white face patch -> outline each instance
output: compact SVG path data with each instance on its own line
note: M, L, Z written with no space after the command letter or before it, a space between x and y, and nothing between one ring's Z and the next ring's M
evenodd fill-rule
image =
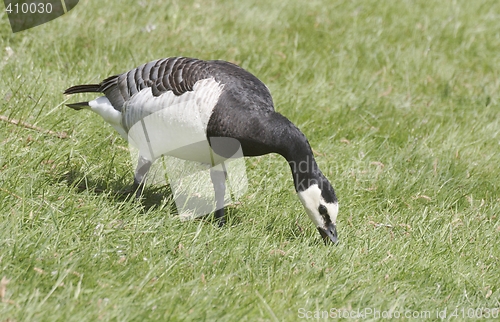
M321 204L326 207L331 220L334 225L336 222L338 211L338 203L328 203L322 198L321 194L321 190L317 184L314 184L307 189L303 191L298 192L298 196L300 200L305 208L308 215L315 225L317 227L321 227L325 228L325 221L322 215L320 214L318 209Z

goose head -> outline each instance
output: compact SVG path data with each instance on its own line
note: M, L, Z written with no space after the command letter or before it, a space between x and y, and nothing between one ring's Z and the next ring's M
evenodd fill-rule
M336 226L336 222L338 211L338 202L333 188L330 183L325 177L322 175L304 190L298 190L298 196L306 211L309 217L313 222L323 239L325 243L331 243L336 244L338 240Z

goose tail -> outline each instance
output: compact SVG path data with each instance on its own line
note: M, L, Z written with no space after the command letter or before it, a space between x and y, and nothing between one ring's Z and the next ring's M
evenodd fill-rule
M87 108L89 108L89 102L80 102L76 103L67 104L65 105L75 110L79 110Z
M86 84L82 85L76 85L69 88L64 91L64 94L69 95L69 94L86 93L90 93L101 92L101 88L100 84ZM65 105L75 110L79 110L87 108L89 108L89 102L80 102L76 103L67 104Z
M99 84L86 84L84 85L79 85L73 86L69 88L64 91L64 94L69 94L86 93L101 92L101 85Z

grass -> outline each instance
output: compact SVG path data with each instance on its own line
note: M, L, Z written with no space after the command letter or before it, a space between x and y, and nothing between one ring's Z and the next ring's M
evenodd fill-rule
M52 22L12 35L5 12L0 14L0 115L38 126L35 130L0 120L0 279L0 321L132 321L143 320L292 321L302 318L332 318L355 311L400 313L403 320L412 320L408 313L434 320L446 309L447 318L494 317L500 308L500 223L500 124L499 91L500 4L496 1L274 1L121 1L81 1L71 12ZM270 86L277 109L302 129L317 152L319 165L336 189L341 205L338 220L340 244L325 248L294 193L288 167L282 158L274 155L246 160L249 190L229 212L229 224L221 230L209 221L179 222L165 187L149 187L141 204L120 195L119 191L131 184L133 169L125 142L96 115L67 109L62 91L71 85L97 81L151 60L176 55L234 61L250 71ZM378 315L353 316L359 320L377 320ZM65 132L66 139L54 134Z

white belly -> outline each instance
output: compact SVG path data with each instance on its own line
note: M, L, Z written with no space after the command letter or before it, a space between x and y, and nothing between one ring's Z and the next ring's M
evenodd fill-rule
M207 125L213 110L222 92L222 86L213 79L205 79L196 83L191 91L178 96L169 91L157 97L153 96L150 88L144 89L124 104L122 111L122 125L128 133L128 142L139 150L141 155L153 161L162 155L168 155L183 159L212 164L212 156L206 136Z

